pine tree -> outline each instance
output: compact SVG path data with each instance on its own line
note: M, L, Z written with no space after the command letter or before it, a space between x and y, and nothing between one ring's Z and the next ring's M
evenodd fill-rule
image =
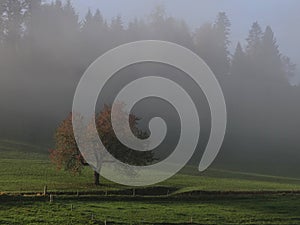
M104 20L100 10L96 10L94 16L90 9L88 11L83 22L83 24L81 28L81 41L83 48L82 53L80 54L84 54L86 62L84 62L85 67L89 64L102 54L109 48L109 43L107 42L111 40L107 37L109 31L105 20Z
M27 53L30 54L29 58L33 59L34 55L35 48L35 44L40 21L43 16L43 10L41 0L25 0L26 2L26 10L24 16L25 33L24 36L24 45L23 47L27 49Z
M88 9L88 11L86 15L85 14L85 19L83 25L83 27L85 27L92 23L93 17L93 15L90 9Z
M118 16L114 17L111 21L109 32L110 36L109 34L110 44L110 48L112 48L116 47L121 44L125 42L125 38L124 40L125 34L125 30L123 26L123 23L122 18L119 14Z
M261 51L261 56L260 60L263 65L262 64L263 70L263 74L266 78L267 75L270 79L280 82L282 82L287 81L284 76L283 71L283 66L281 58L281 55L278 49L278 46L276 42L276 37L275 39L274 34L270 26L267 26L264 33L262 38Z
M216 73L220 76L228 74L230 69L230 63L229 52L228 48L230 44L229 38L230 32L230 28L231 24L225 12L220 12L217 17L216 21L214 25L215 38L216 52L216 56L217 64Z
M197 29L194 37L196 48L196 53L205 60L207 64L208 64L219 79L224 79L224 75L228 74L230 70L230 61L228 48L230 43L229 39L230 27L230 22L225 13L220 12L218 15L215 24L208 24L210 23L205 24L198 29Z
M91 36L95 35L99 36L100 33L103 32L107 31L107 27L106 22L103 18L103 17L99 9L98 8L93 16L93 14L90 9L89 9L87 13L83 22L82 29L81 28L82 33L85 33L86 31L86 34Z
M213 26L211 23L204 23L200 28L196 29L195 36L194 34L195 51L211 68L215 73L214 69L216 64L214 58L215 55L213 49L214 51L215 45L214 47L215 42L213 41L215 37L214 35L214 31Z
M119 14L118 16L113 18L111 22L111 26L110 27L112 32L119 33L117 32L122 32L124 30L123 26L123 22L121 17Z
M16 52L17 50L18 44L22 35L22 26L24 22L24 13L25 3L27 2L20 0L4 0L6 1L2 2L2 7L4 7L4 22L5 36L4 38L7 45L10 48L12 52Z
M100 25L103 25L104 24L104 20L102 15L99 9L97 9L94 16L94 21Z
M152 12L149 17L150 19L150 23L153 27L157 27L157 28L161 26L164 22L166 18L166 14L165 7L163 5L159 5L157 6L156 6Z
M289 57L285 56L282 57L283 70L287 79L294 79L296 75L296 64L293 63Z
M144 39L143 38L144 29L143 29L146 25L142 23L143 22L136 18L134 20L129 22L128 27L126 31L127 35L126 36L128 40L126 41L130 42L140 40Z
M249 32L248 38L246 39L247 43L246 51L247 55L251 58L255 57L258 53L260 48L263 34L260 25L257 23L259 22L254 22Z
M72 5L70 0L68 0L64 6L63 5L63 10L62 14L63 16L62 20L65 24L68 29L68 34L69 32L71 37L73 34L78 32L79 28L79 21L78 23L79 17L74 8Z
M272 56L278 58L280 58L280 56L277 43L276 42L276 38L275 40L274 34L270 26L267 26L263 35L262 40L262 47L266 55Z
M251 27L249 31L248 37L246 39L247 43L245 52L247 57L247 63L248 65L246 73L247 73L247 77L248 79L252 79L252 81L255 81L255 79L261 79L263 78L264 72L263 70L264 66L262 60L262 45L263 33L260 26L258 22L254 22ZM258 84L260 82L257 80ZM260 86L262 85L257 85Z
M232 58L231 67L231 75L236 79L243 77L243 74L245 74L246 66L246 57L245 52L244 52L240 43L239 41L238 43L235 50L234 54Z
M4 17L5 7L3 2L0 2L0 45L3 42L4 38L4 33L5 35L4 29L5 31L5 26Z
M31 33L34 28L37 24L36 23L37 21L33 19L37 16L37 14L41 13L42 1L40 0L25 0L26 10L24 17L25 15L25 21L26 31L27 33Z

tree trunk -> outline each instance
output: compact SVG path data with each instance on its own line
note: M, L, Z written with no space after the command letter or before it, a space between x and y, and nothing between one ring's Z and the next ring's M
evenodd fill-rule
M100 186L100 174L98 172L94 171L94 184L98 186L99 184Z

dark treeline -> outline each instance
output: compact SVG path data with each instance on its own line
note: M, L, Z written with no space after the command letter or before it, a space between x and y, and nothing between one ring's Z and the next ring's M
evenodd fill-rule
M234 52L230 52L230 21L224 12L218 14L215 21L203 24L193 32L185 22L166 15L162 6L155 8L147 19L136 19L125 25L120 15L108 20L103 17L100 10L88 11L84 19L80 20L70 1L64 3L57 1L50 4L42 4L40 0L2 0L0 4L0 100L1 104L0 119L0 138L11 138L50 146L55 128L68 114L71 110L72 99L77 84L84 71L95 59L108 50L123 43L146 39L156 39L174 42L189 48L205 60L216 75L224 91L228 109L228 130L223 147L216 165L224 165L228 168L238 167L244 169L258 170L280 174L293 169L293 174L299 174L300 146L299 142L300 126L300 88L290 85L289 80L295 75L296 67L288 57L281 54L274 34L270 26L263 28L255 21L251 27L244 46L238 43Z

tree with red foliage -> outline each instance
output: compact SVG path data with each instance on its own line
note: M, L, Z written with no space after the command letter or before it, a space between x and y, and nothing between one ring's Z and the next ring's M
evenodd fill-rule
M74 174L80 174L84 166L88 165L78 147L74 136L72 122L72 113L70 113L66 119L59 125L55 133L55 149L50 150L50 156L51 162L55 164L58 169L63 169ZM115 158L119 159L126 163L140 165L147 165L155 159L152 151L142 152L135 151L126 147L119 142L113 130L111 122L111 106L105 105L103 110L96 116L96 125L99 136L103 144ZM139 118L132 114L129 114L129 122L132 133L139 138L147 138L147 133L142 131L137 127ZM125 113L123 104L119 103L116 108L118 113L118 122L122 123L121 127L126 124L128 119L128 114ZM94 171L94 181L95 185L100 185L100 176L99 172ZM105 151L101 152L101 164L104 163ZM89 147L95 147L93 141ZM86 134L89 135L89 129L87 128Z

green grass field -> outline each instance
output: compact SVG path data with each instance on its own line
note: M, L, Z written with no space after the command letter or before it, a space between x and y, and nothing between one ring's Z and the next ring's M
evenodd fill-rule
M42 199L36 200L30 199L24 200L15 198L15 201L4 202L0 207L0 224L103 224L105 220L111 224L275 224L300 224L300 201L299 196L289 196L279 196L237 197L231 196L221 198L199 199L149 199L151 200L143 199L139 200L135 199L108 200L91 198L82 200L79 199L59 197L51 204Z
M300 179L279 177L214 169L210 169L204 173L198 174L197 169L192 167L188 167L170 179L154 186L134 189L135 196L133 196L133 188L115 184L103 179L100 187L94 186L92 180L92 172L91 168L85 168L81 175L75 176L63 171L57 171L49 161L47 151L39 147L7 140L0 140L0 224L104 224L104 220L109 224L300 224ZM48 188L48 192L54 194L54 202L49 204L49 196L40 196L46 184Z

